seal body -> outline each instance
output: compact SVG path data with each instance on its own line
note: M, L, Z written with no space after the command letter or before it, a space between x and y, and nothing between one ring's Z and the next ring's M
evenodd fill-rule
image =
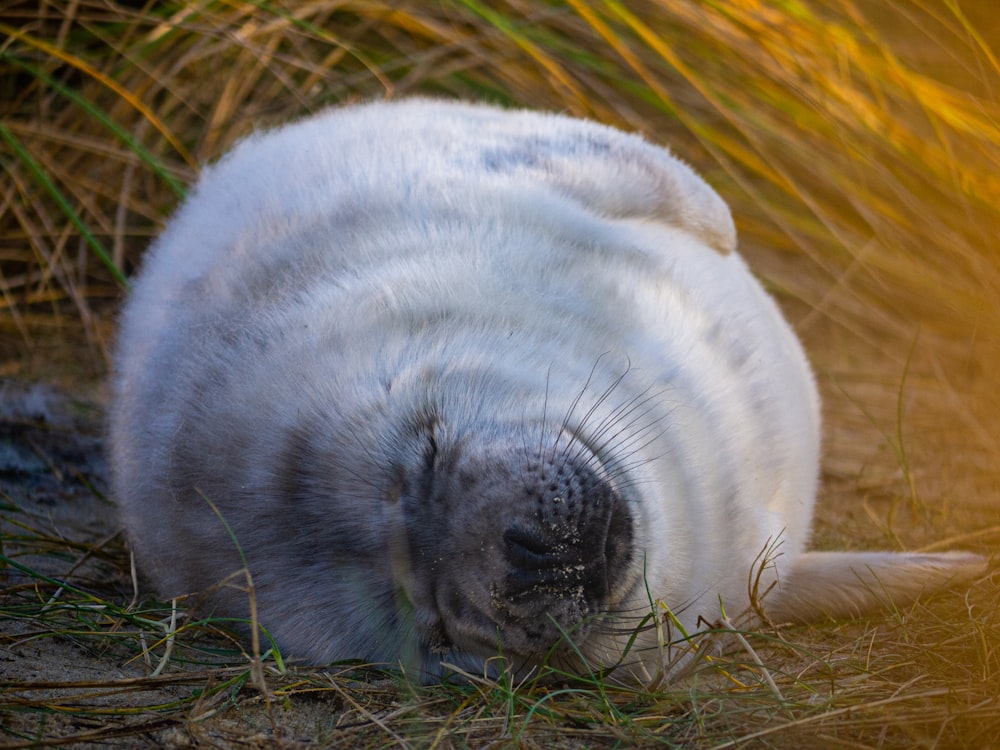
M642 674L657 629L649 627L626 655L636 625L669 609L686 628L748 606L748 577L758 565L761 589L799 575L798 596L773 595L783 617L831 604L830 590L857 582L842 559L822 563L835 582L810 595L808 539L817 475L820 423L816 390L805 356L792 331L737 252L730 211L713 190L672 154L633 135L563 116L414 99L335 109L244 141L205 173L149 254L123 314L111 425L115 493L140 567L166 597L204 591L204 606L220 615L247 617L246 561L261 622L287 654L316 663L353 658L404 664L433 680L451 665L479 672L499 653L520 669L560 653L583 656L592 666L627 663ZM865 596L852 594L833 610L849 609ZM764 550L781 552L761 566Z

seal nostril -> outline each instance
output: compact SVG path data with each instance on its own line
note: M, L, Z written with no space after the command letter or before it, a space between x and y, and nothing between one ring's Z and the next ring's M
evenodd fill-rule
M612 589L627 568L632 542L631 517L623 500L611 485L599 475L594 465L564 457L553 457L548 463L526 478L524 494L533 501L534 513L523 515L502 531L503 574L496 591L507 606L515 607L519 617L545 617L553 606L568 607L578 612L599 610L612 596Z
M547 601L554 595L571 599L582 595L589 601L597 601L607 595L608 589L607 561L605 556L606 542L602 528L572 529L536 529L529 526L513 526L504 531L505 554L508 565L506 580L506 594L512 600L522 601L526 598L543 596Z
M547 539L540 534L521 527L510 527L504 532L503 537L506 547L508 559L513 566L526 570L539 570L553 565L556 561L556 555Z
M585 566L580 556L580 550L556 530L517 524L505 530L503 537L505 544L505 556L508 565L505 580L504 593L510 602L523 602L527 601L550 602L553 596L563 598L580 587Z

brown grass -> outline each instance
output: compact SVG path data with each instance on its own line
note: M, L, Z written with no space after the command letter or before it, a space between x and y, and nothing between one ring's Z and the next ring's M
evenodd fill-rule
M0 1L0 376L88 381L105 369L122 282L204 161L215 158L244 133L339 101L420 93L559 109L643 132L693 163L734 207L744 252L784 305L810 351L826 401L826 454L816 542L821 547L959 547L991 552L1000 537L1000 479L997 416L1000 411L1000 104L999 23L991 1L876 0L686 0L362 2L325 0L287 4L217 0L142 4L87 1L62 4ZM266 689L253 688L249 659L218 623L183 623L166 670L154 678L143 663L141 633L160 632L128 607L127 560L118 539L100 546L104 536L49 527L14 486L4 489L0 521L7 569L0 611L0 744L129 737L134 744L260 744L308 740L323 745L592 745L982 747L993 743L1000 721L998 587L993 583L880 620L818 626L781 634L748 634L748 648L733 646L693 684L654 692L627 691L597 682L563 687L483 685L415 692L389 677L292 670L266 659ZM11 561L77 558L105 571L72 591L71 563L44 574L34 566L13 576ZM35 677L37 642L65 669ZM5 440L23 440L25 426L4 416ZM161 657L166 644L146 640L146 649ZM189 660L188 649L214 656Z

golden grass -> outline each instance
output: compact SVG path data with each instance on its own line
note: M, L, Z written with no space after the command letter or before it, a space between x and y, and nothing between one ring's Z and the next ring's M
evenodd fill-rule
M312 2L284 10L270 3L204 2L141 12L112 5L80 3L65 18L14 14L0 28L9 37L2 51L9 95L1 119L8 173L3 184L4 302L23 338L30 339L28 311L66 299L89 321L91 301L117 294L91 250L107 247L116 268L130 268L199 162L213 158L251 127L273 123L337 100L419 92L494 98L600 118L673 143L724 191L739 218L744 245L788 250L809 257L808 273L773 281L854 334L870 336L870 328L908 340L917 326L975 339L975 347L995 353L999 290L996 251L998 182L996 58L970 21L946 3L914 2L869 20L858 6L758 2L584 3L511 2L500 6L471 1L440 4Z
M226 0L138 5L85 0L65 5L0 1L0 376L32 376L83 338L90 370L104 368L122 281L203 164L249 131L340 101L421 93L558 109L643 132L693 163L733 206L744 252L783 303L810 351L826 401L826 453L816 542L823 546L960 546L991 552L1000 536L997 415L1000 411L1000 67L992 2L769 0L408 1L332 0L283 4ZM107 581L59 590L64 578L22 571L0 600L0 744L67 744L63 736L162 742L230 743L309 738L318 744L596 746L634 743L694 746L979 747L991 744L1000 725L998 588L988 580L969 593L877 620L746 636L748 648L732 646L694 683L653 692L631 691L594 681L559 686L481 684L416 691L392 680L265 666L266 703L251 679L251 662L215 624L183 622L164 674L142 675L139 616ZM25 544L40 558L104 549L21 520L23 502L5 489L1 539L7 561L23 559ZM31 679L20 666L36 641L94 668L93 679ZM188 649L218 648L225 666L188 662ZM125 559L119 549L107 564L121 574Z

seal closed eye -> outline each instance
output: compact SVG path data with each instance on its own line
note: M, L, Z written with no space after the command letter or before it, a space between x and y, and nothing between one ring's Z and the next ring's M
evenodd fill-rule
M819 457L819 403L810 369L796 337L736 251L733 222L721 198L679 159L636 136L565 116L411 99L335 109L246 140L208 169L146 257L122 317L110 428L114 490L139 566L165 597L203 591L205 606L220 616L247 617L247 593L222 583L246 564L254 577L258 616L287 655L318 663L352 659L403 664L430 680L448 673L449 665L476 672L493 669L498 652L523 671L553 657L581 669L613 665L641 677L657 667L656 628L633 632L658 599L691 631L701 620L748 607L747 578L763 550L780 538L780 555L760 572L769 615L782 620L848 615L975 576L984 563L973 554L807 553Z

